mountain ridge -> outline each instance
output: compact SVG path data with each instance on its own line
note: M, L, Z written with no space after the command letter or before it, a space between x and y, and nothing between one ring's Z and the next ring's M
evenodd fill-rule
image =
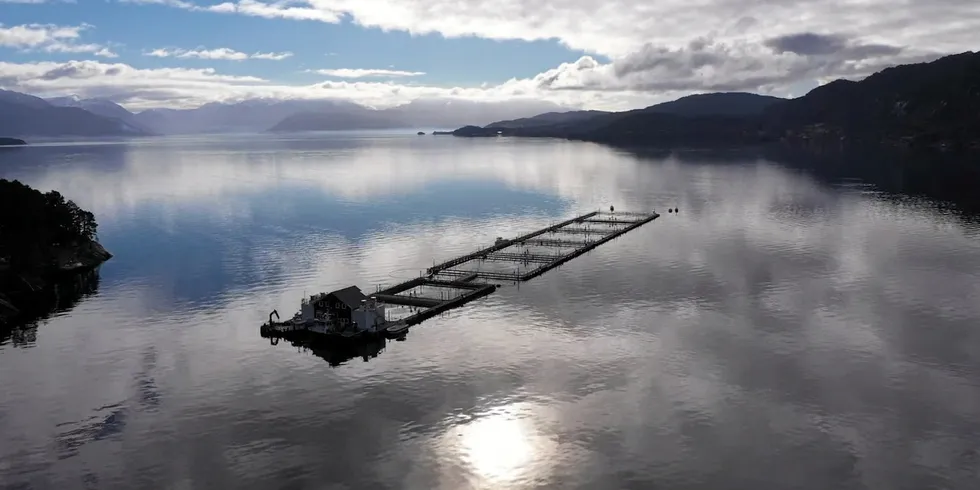
M744 100L755 100L741 112L725 108L691 110L691 102L716 98L745 98L739 93L701 94L646 108L597 116L576 123L517 128L506 128L467 126L452 132L458 136L511 136L564 138L632 146L682 147L745 146L779 142L804 145L869 145L882 144L902 147L980 150L980 53L966 52L941 58L931 62L890 67L859 81L837 80L821 86L798 98L778 100L752 94ZM664 112L664 106L676 110Z
M138 136L148 134L144 130L119 119L98 115L79 107L55 105L41 98L22 93L5 90L0 90L0 112L4 117L0 118L0 134L19 137L98 136Z

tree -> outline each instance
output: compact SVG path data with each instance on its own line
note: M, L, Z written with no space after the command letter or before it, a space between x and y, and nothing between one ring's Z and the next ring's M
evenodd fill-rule
M95 239L97 235L97 224L93 214L81 208L71 200L67 200L57 191L42 193L16 180L10 181L0 178L0 258L6 259L12 268L24 267L50 260L56 247Z

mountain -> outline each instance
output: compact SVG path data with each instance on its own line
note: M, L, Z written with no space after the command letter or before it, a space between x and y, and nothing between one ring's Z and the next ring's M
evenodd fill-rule
M143 130L122 120L98 115L78 107L62 107L54 105L40 98L16 92L0 90L0 133L7 136L46 136L50 137L71 136L131 136L147 134Z
M51 105L43 99L30 95L17 92L0 89L0 104L14 104L24 106L35 109L43 109L48 107Z
M426 99L417 99L405 104L380 111L387 117L401 121L408 127L433 128L454 128L469 123L489 124L495 121L528 117L545 112L560 111L564 108L551 102L530 100L512 101L473 101L458 99L428 98Z
M75 95L71 96L44 99L50 104L61 107L77 107L100 116L119 119L128 122L134 117L133 113L108 99L102 98L95 98L83 99Z
M259 132L267 130L290 116L305 112L341 112L346 114L366 110L363 106L346 101L336 100L298 100L252 99L235 103L211 103L192 109L154 109L141 112L135 115L135 121L156 132L167 134L245 132Z
M484 127L487 128L522 128L546 126L558 124L562 124L577 123L597 116L610 114L608 111L584 110L582 111L554 112L549 112L530 117L494 122Z
M800 140L831 139L870 142L885 142L905 146L938 145L947 147L980 146L980 52L967 52L941 58L932 62L897 66L883 70L858 82L838 80L817 88L804 96L774 107L765 114L763 125L767 131L781 134L784 138Z
M651 106L641 110L643 112L652 112L690 117L699 116L759 116L768 108L787 100L782 98L741 92L728 92L726 93L711 93L690 95L676 100Z
M713 121L722 121L727 117L759 116L769 107L786 100L781 98L747 93L711 93L693 95L640 109L622 112L586 111L552 112L521 119L494 122L483 128L488 130L519 129L532 133L547 133L560 134L564 137L573 137L595 131L610 135L636 122L638 118L656 124L680 124L675 130L682 130L686 121L677 117L708 117ZM464 132L472 135L478 131L468 127ZM665 133L661 130L661 136L673 134L669 130ZM675 117L659 117L652 114L670 115Z
M405 104L381 110L376 110L360 106L342 108L334 107L317 111L308 110L287 117L269 130L274 131L320 131L346 129L438 128L455 127L470 121L492 121L501 117L510 117L536 114L540 111L561 108L549 102L518 102L514 101L494 102L483 102L452 99L417 99Z
M367 112L344 113L339 111L333 112L304 112L292 115L287 117L268 130L274 132L320 131L351 130L390 129L405 126L394 120L389 119L380 114L374 114Z
M210 103L194 109L156 109L144 111L135 115L134 122L158 133L206 133L274 131L278 132L323 130L455 127L473 120L490 122L504 118L533 115L544 111L558 109L557 105L545 102L481 102L450 99L418 99L403 105L381 110L377 110L348 101L331 99L307 100L253 99L235 103Z
M967 52L942 58L932 62L897 66L883 70L860 81L838 80L819 87L799 98L786 100L741 93L725 93L696 95L642 109L596 116L576 122L514 128L468 126L453 132L459 136L508 136L555 137L630 145L705 147L751 145L780 141L810 145L871 145L924 146L957 149L980 149L980 53Z
M137 121L134 114L120 105L106 98L92 98L84 99L74 95L70 96L50 98L44 100L52 105L60 107L73 107L80 108L97 115L112 119L117 119L145 133L153 133L147 126Z

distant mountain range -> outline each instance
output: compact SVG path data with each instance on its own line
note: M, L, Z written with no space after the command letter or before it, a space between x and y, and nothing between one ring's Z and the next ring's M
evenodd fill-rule
M276 132L297 131L315 131L349 129L433 128L451 128L473 121L494 121L504 117L527 116L538 114L543 110L562 109L558 105L547 102L508 101L500 102L482 102L459 100L431 99L418 99L406 104L386 109L374 110L355 105L351 107L337 107L332 110L321 110L315 111L308 109L288 116L269 129Z
M664 147L705 147L753 145L781 141L807 145L868 145L881 144L906 147L937 147L947 149L980 149L980 53L967 52L942 58L932 62L899 66L886 69L858 82L839 80L819 87L801 97L790 100L744 93L719 93L695 95L633 111L591 114L580 111L561 114L545 114L517 121L503 121L484 126L465 126L452 133L458 136L500 136L555 137L628 145Z
M0 112L5 116L0 122L0 135L29 137L98 136L140 136L158 134L188 134L273 131L278 132L409 128L453 128L471 121L489 122L501 119L527 116L562 108L553 103L520 101L482 102L442 99L416 100L400 106L379 110L342 100L293 100L255 99L234 103L210 103L194 109L154 109L133 113L108 99L71 96L45 99L10 91L0 91Z
M745 93L714 93L694 95L641 109L622 112L566 111L552 102L486 102L440 99L416 100L401 106L377 110L348 101L255 99L234 103L210 103L194 109L153 109L134 114L110 100L62 97L46 99L0 89L0 136L17 137L46 136L122 136L190 133L323 131L327 130L447 128L475 122L486 126L464 126L451 133L460 136L501 136L554 137L629 145L668 147L706 147L752 145L782 140L808 145L868 143L918 147L924 146L980 148L980 53L967 52L926 63L899 66L883 70L859 82L839 80L822 86L795 100Z
M77 96L67 96L44 99L51 105L62 107L75 107L83 109L96 115L131 122L135 115L129 111L108 99L98 98L83 99Z
M0 136L43 136L47 137L68 136L94 137L99 136L126 135L134 136L147 134L147 132L123 119L96 114L85 108L75 105L68 106L17 92L0 90Z
M605 111L584 110L580 111L556 112L550 112L530 117L494 122L484 127L489 128L510 128L510 129L539 127L560 124L578 123L600 115L607 115L612 113Z

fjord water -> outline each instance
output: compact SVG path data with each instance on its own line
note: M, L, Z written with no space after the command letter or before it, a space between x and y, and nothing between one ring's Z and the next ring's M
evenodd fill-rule
M116 256L102 267L97 290L37 325L5 333L0 349L0 486L14 488L550 488L873 489L972 488L980 474L980 224L953 201L892 193L845 174L830 179L782 162L737 155L644 155L576 142L338 133L298 137L228 136L44 145L0 152L0 176L61 192L98 216L101 242ZM512 286L417 327L404 340L347 352L322 347L313 351L261 338L257 329L273 308L290 316L303 295L358 284L365 290L415 276L432 262L611 203L618 210L659 210L663 217L521 287Z

